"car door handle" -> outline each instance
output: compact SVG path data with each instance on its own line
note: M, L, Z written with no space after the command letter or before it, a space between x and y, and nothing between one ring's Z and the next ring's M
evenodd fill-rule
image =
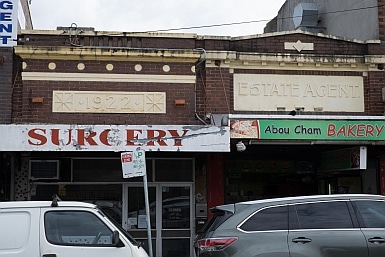
M296 238L292 239L292 242L297 243L301 243L303 244L312 242L313 241L309 238L301 237Z
M371 243L379 244L384 243L385 243L385 238L379 237L372 237L374 238L370 238L367 240Z
M56 257L56 254L45 254L43 255L41 256L43 257Z

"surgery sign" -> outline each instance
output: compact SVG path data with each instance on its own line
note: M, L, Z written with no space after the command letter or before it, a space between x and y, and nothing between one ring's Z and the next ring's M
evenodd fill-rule
M14 0L2 1L0 0L0 47L11 47L17 45L17 37L18 19L17 21L18 13L18 1Z

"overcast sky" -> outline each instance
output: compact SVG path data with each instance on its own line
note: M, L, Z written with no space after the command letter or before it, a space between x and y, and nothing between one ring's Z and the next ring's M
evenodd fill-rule
M93 27L97 31L141 32L183 28L194 28L190 29L167 31L174 33L193 33L201 35L236 36L262 34L267 21L275 17L285 0L195 0L191 1L179 0L31 0L30 9L34 29L53 30L60 26L67 27L74 23L79 27ZM214 26L228 23L244 23L244 24L224 26ZM195 27L212 26L208 28L197 28Z

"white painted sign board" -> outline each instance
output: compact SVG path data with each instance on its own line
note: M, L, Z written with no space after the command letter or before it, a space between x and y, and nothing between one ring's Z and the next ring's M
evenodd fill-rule
M17 45L17 40L18 20L18 10L19 0L12 0L2 1L0 0L0 47L12 47Z
M146 169L145 152L142 150L135 150L137 151L129 152L125 152L121 153L121 158L123 174L123 178L129 178L143 176L146 174Z
M133 151L139 147L143 150L148 151L178 151L201 152L230 152L230 130L229 126L222 127L199 125L87 125L44 124L0 124L0 151L109 151L120 152Z

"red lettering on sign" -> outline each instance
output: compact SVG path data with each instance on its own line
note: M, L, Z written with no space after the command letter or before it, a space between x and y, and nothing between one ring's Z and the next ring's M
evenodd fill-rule
M372 136L373 138L374 134L374 126L370 125L368 125L367 128L366 132L366 136Z
M343 126L338 130L337 135L338 136L342 135L345 136L346 134L346 128L347 127Z
M132 154L126 153L127 154L122 154L121 159L122 163L131 162L132 162Z
M383 125L379 127L378 125L374 126L376 127L377 135L378 136L380 136L381 135L383 131L385 126Z
M53 144L58 146L61 145L67 145L71 144L72 138L72 129L68 130L67 136L67 140L66 144L60 137L60 129L51 129L51 140ZM64 143L64 144L60 144L63 143Z
M54 128L49 130L49 133L46 129L34 128L28 131L28 144L37 146L41 146L50 143L57 146L73 145L80 146L86 146L84 145L94 146L103 145L108 146L112 146L114 142L109 142L111 129L105 129L100 132L87 129L60 129ZM171 145L170 140L174 140L172 145L177 147L182 146L182 139L187 135L189 130L184 130L180 131L176 130L142 130L125 130L126 142L125 146L138 146L142 145L153 146L157 145L162 146L166 146Z
M340 136L347 137L354 137L358 138L371 137L380 137L385 127L385 125L380 125L382 126L377 125L365 124L344 124L340 126L342 127L336 128L338 127L334 124L328 124L327 131L327 136L330 137L336 137Z
M101 143L107 146L111 146L111 145L108 141L108 135L111 130L109 129L102 131L100 134L99 138Z
M137 141L139 139L139 135L142 134L142 130L126 130L126 138L127 136L126 145L129 146L133 146L138 145L138 146L141 144L137 143L133 142L133 141Z
M335 132L336 134L335 130L336 128L334 124L328 124L327 132L327 136L331 137L335 136Z
M356 126L358 125L348 125L348 134L344 136L353 137L355 136L354 131L356 130Z
M183 131L182 135L179 135L177 130L168 130L172 137L175 138L174 141L174 146L182 146L182 137L183 137L187 134L188 130L183 130Z
M163 140L160 139L166 136L166 132L162 130L148 130L147 135L149 140L146 145L149 146L153 146L155 145L155 141L161 146L167 146L167 143Z
M30 129L32 130L28 131L28 135L31 139L28 140L28 142L30 145L34 145L39 146L46 144L47 140L47 138L43 135L37 132L39 132L39 131L45 134L46 132L46 130L44 129ZM36 140L34 141L30 140L32 139Z

